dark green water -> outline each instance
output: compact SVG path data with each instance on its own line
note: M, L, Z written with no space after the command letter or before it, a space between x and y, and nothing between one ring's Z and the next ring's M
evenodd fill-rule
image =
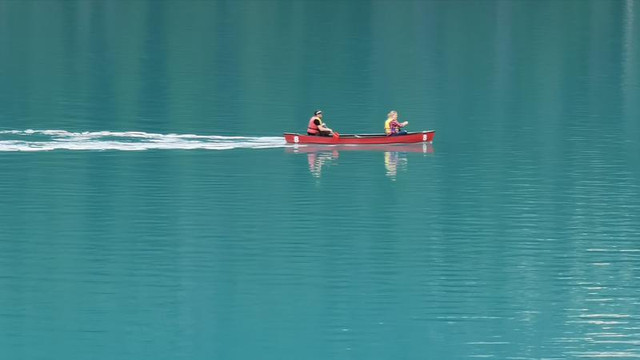
M635 358L640 355L640 6L639 0L523 1L0 1L0 359L460 359L479 358L512 359ZM433 145L370 148L285 146L282 131L304 131L312 111L321 108L330 126L343 133L380 132L387 113L396 109L413 130L437 130Z

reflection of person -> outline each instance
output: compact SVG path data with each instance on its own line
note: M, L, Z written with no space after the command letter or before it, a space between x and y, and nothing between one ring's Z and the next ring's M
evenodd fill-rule
M403 135L408 133L404 130L402 128L408 125L408 121L406 121L401 123L397 121L398 115L397 111L392 110L389 114L384 126L386 136Z
M396 152L385 152L384 155L384 162L386 170L386 174L394 180L397 173L397 169L398 153Z
M333 130L329 128L322 122L323 114L321 110L314 111L314 115L310 118L308 127L307 132L308 135L317 136L333 136Z
M322 168L325 164L325 162L329 162L332 160L339 158L339 152L335 150L330 153L322 152L312 152L308 153L308 163L310 172L313 176L318 178L321 176Z
M391 178L395 182L398 169L406 168L407 159L406 154L398 152L386 151L384 154L384 162L386 170L386 175Z

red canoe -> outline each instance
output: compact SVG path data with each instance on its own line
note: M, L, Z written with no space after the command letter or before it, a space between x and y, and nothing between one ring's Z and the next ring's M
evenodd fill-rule
M304 135L295 133L285 133L284 136L287 143L296 144L325 144L329 145L344 144L395 144L418 143L432 143L435 135L435 131L431 130L430 131L414 132L410 132L405 135L389 136L382 134L349 134L330 137Z

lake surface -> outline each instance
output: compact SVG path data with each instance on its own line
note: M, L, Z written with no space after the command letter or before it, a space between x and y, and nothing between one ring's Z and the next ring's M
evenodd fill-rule
M528 359L639 358L640 349L640 1L165 1L0 1L0 359ZM282 131L303 131L315 109L322 109L329 126L342 133L380 133L387 113L396 109L411 131L436 129L434 144L366 147L285 146Z

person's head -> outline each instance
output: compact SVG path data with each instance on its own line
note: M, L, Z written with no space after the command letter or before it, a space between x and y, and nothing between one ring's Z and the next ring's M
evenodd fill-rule
M316 110L314 113L314 115L320 118L322 118L323 114L321 110Z
M390 118L397 119L398 114L397 111L393 110L388 113L388 118Z

